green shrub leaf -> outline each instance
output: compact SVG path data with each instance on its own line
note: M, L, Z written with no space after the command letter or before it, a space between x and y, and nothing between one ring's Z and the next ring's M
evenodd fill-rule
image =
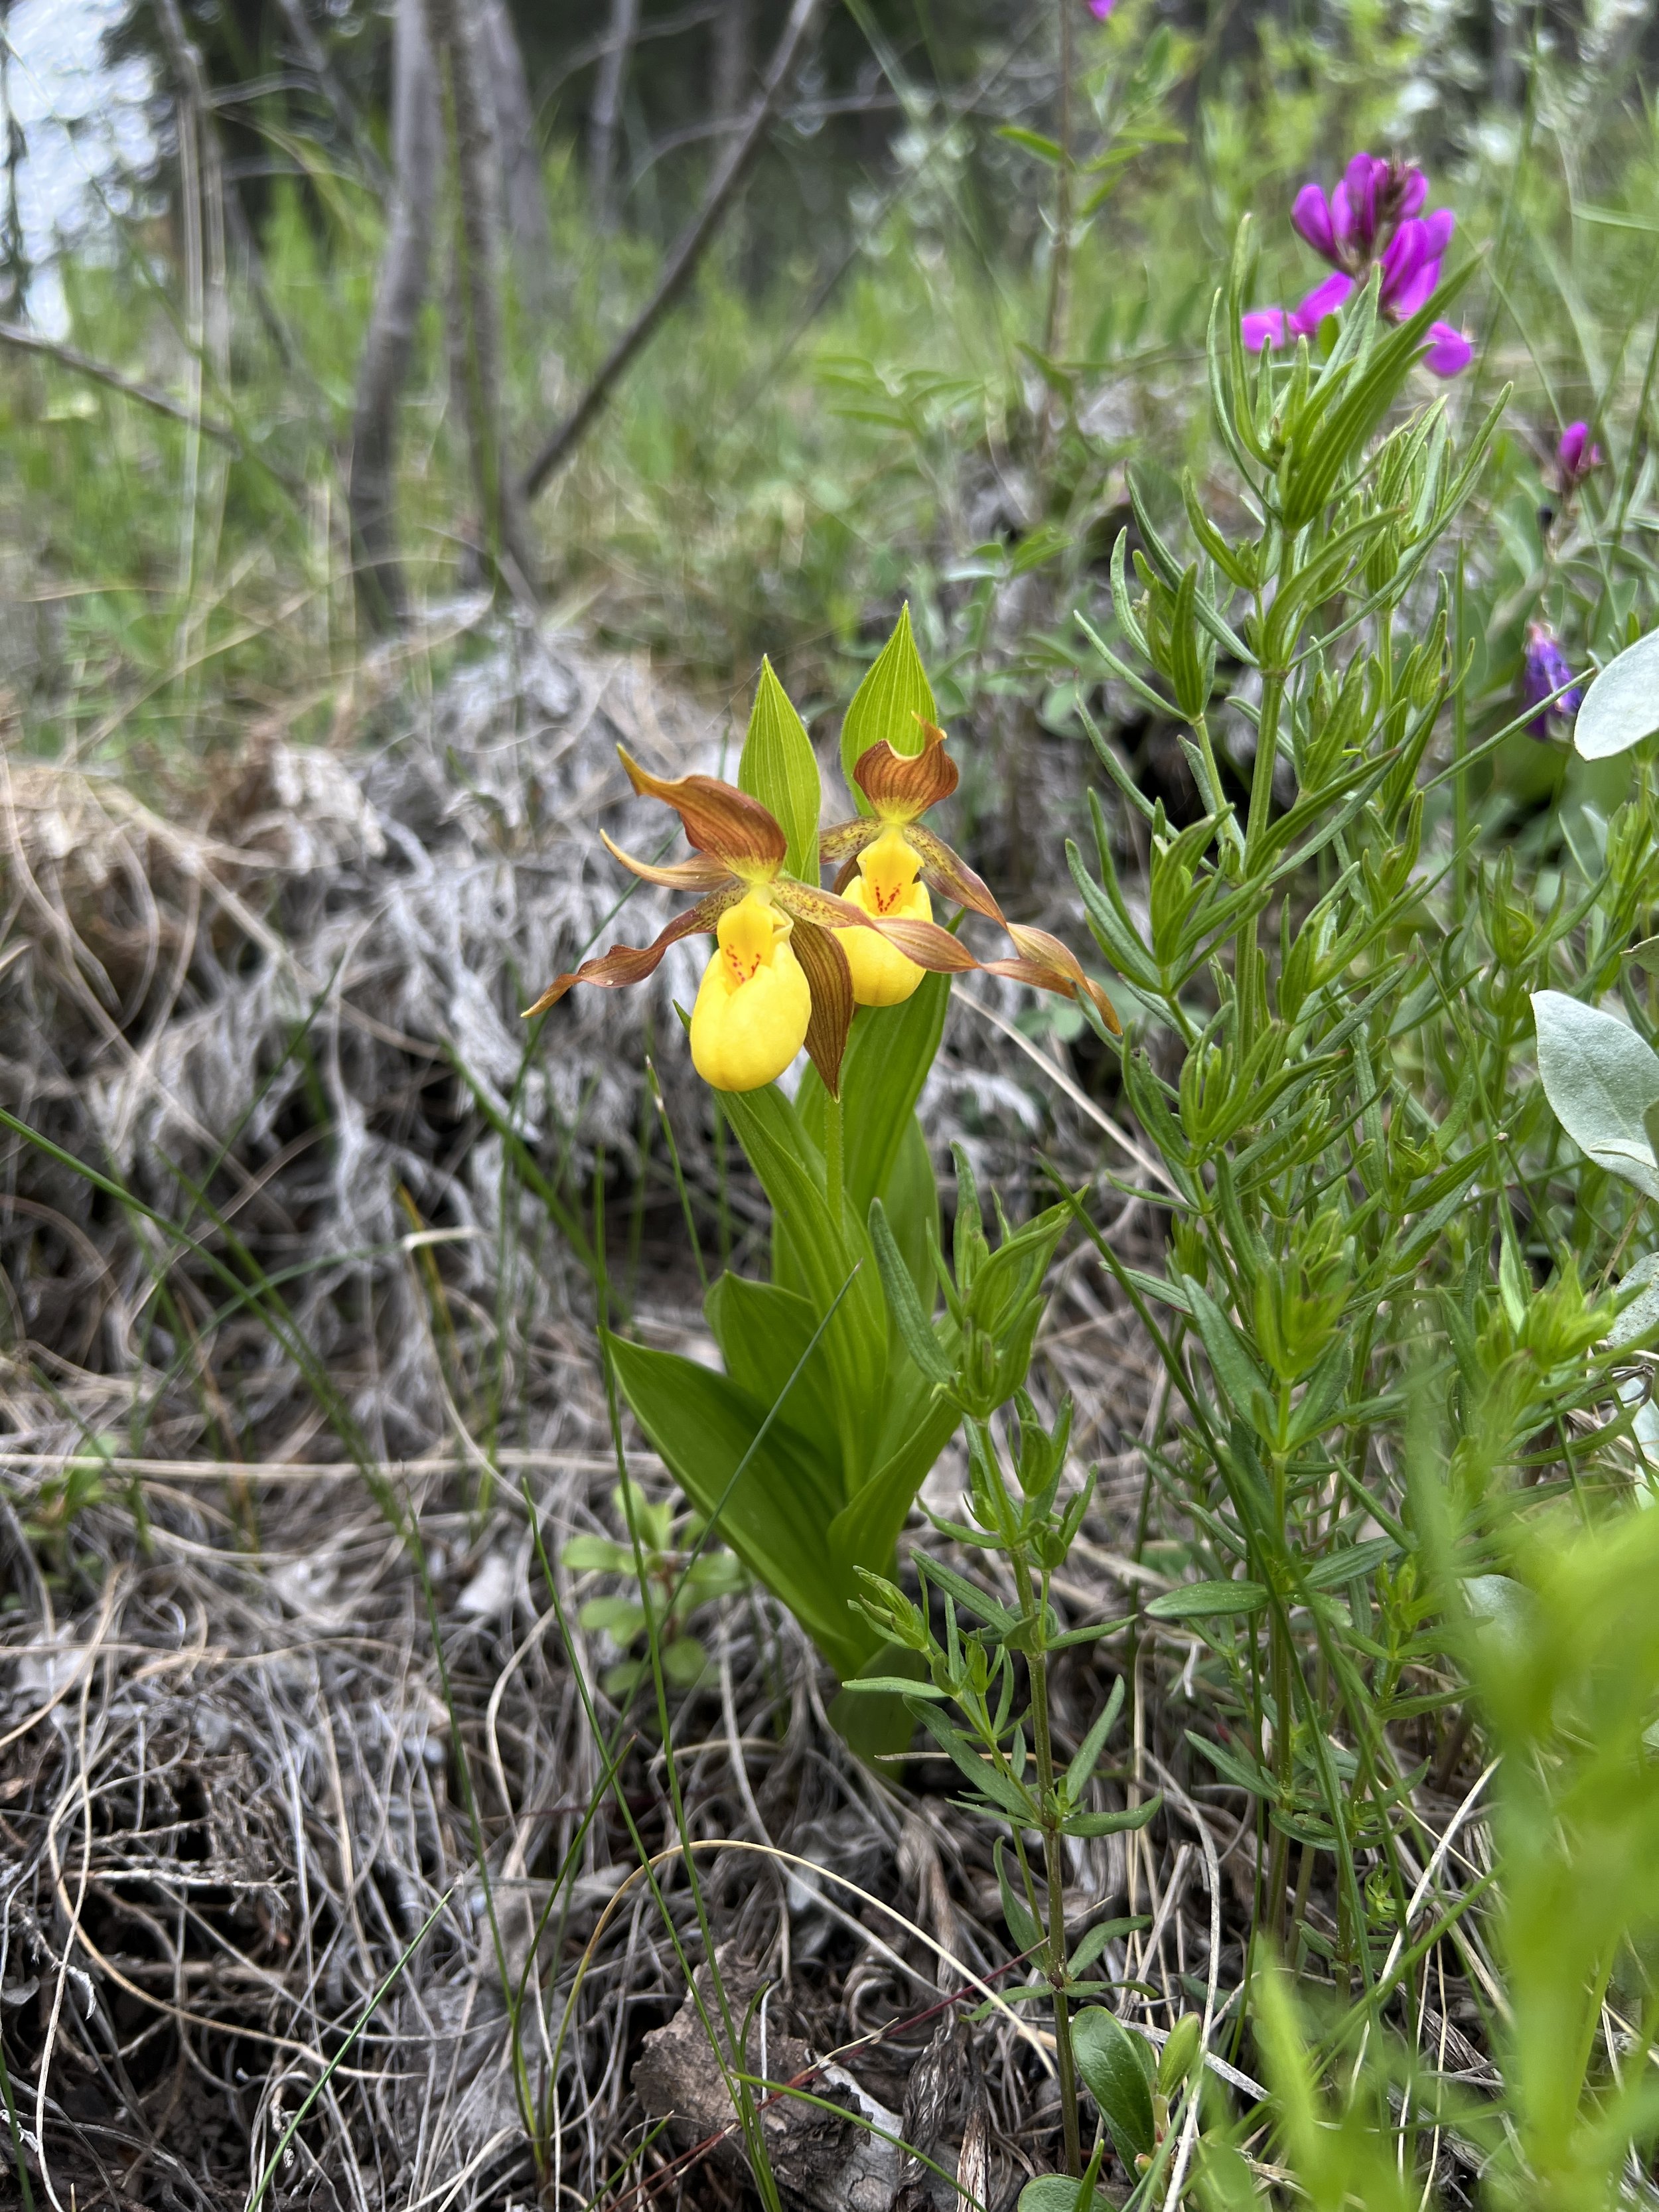
M1147 2068L1137 2047L1139 2042L1103 2008L1091 2007L1079 2013L1072 2029L1078 2068L1108 2127L1123 2165L1133 2174L1136 2156L1152 2154L1156 2138Z
M1250 1580L1208 1580L1182 1586L1152 1599L1145 1608L1150 1618L1170 1621L1232 1614L1249 1614L1264 1609L1269 1595L1262 1584Z
M1533 993L1540 1074L1548 1102L1565 1132L1590 1159L1655 1199L1659 1199L1659 1166L1647 1133L1646 1115L1659 1101L1659 1058L1626 1022L1559 992Z
M1607 758L1625 751L1659 731L1659 630L1655 630L1618 654L1595 678L1587 691L1575 722L1573 741L1579 756L1590 760Z

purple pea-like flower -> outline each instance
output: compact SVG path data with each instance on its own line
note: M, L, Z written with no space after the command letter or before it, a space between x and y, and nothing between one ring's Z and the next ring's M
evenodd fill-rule
M1292 222L1304 240L1334 266L1355 274L1364 271L1402 223L1417 216L1426 201L1429 183L1421 169L1362 153L1355 155L1329 199L1318 184L1309 182L1297 195L1292 209Z
M1466 334L1441 320L1430 325L1429 334L1433 342L1423 358L1423 366L1431 374L1443 380L1449 380L1461 374L1473 359L1474 345Z
M1322 319L1345 305L1360 276L1379 267L1379 308L1391 321L1406 322L1420 311L1438 287L1443 257L1455 228L1455 216L1445 209L1423 218L1429 185L1422 170L1364 154L1355 155L1329 200L1314 182L1300 191L1292 207L1292 225L1336 270L1294 308L1255 310L1243 318L1243 340L1253 352L1315 333ZM1473 356L1470 341L1450 325L1436 322L1423 365L1444 379L1461 374Z
M1589 425L1583 421L1572 422L1563 431L1557 449L1556 459L1562 495L1566 496L1577 488L1604 459L1601 448L1591 441Z
M1550 716L1571 717L1577 713L1583 696L1557 639L1545 623L1530 623L1522 667L1522 689L1525 702L1538 710L1528 724L1528 733L1538 740L1548 739Z
M1105 22L1111 16L1116 0L1087 0L1088 10L1097 21Z

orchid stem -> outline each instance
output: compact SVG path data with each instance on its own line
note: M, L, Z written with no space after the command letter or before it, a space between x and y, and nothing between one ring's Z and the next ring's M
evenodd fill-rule
M826 1188L831 1222L837 1233L841 1227L844 1205L842 1104L839 1096L831 1094L826 1098L825 1139Z

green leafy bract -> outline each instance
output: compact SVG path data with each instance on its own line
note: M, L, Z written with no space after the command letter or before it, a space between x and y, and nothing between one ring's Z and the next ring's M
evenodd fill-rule
M843 777L860 813L872 812L871 805L854 779L853 771L859 759L872 746L884 740L900 755L915 755L923 749L921 722L937 722L935 698L915 644L908 602L904 603L893 634L863 678L847 711L840 740Z
M822 789L816 759L804 725L767 659L763 659L737 776L738 787L765 805L783 829L788 843L785 866L791 874L816 884L819 879L818 832Z

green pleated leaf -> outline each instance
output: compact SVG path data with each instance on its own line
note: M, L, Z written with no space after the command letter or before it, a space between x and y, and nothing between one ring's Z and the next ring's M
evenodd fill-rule
M919 720L937 722L937 705L914 641L908 601L892 635L860 683L845 717L841 740L842 765L847 786L860 813L872 812L871 805L853 779L853 769L864 752L884 739L900 755L920 754L925 743Z
M829 1317L820 1345L831 1377L843 1462L851 1478L866 1467L880 1424L887 1357L888 1314L867 1233L844 1207L842 1224L831 1223L821 1158L803 1131L792 1105L775 1085L757 1091L724 1095L721 1105L779 1219L788 1224L787 1267L775 1266L775 1275L808 1300L817 1322Z
M850 1608L857 1587L827 1540L832 1499L826 1495L826 1474L792 1433L775 1420L756 1446L767 1409L726 1377L684 1358L611 1337L607 1341L621 1389L640 1426L700 1513L719 1516L718 1534L756 1577L795 1613L831 1665L843 1676L857 1671L879 1643L873 1629Z
M793 875L815 884L819 881L818 832L822 799L819 771L805 726L767 659L763 659L737 777L739 787L765 805L778 820L787 840L787 868Z

